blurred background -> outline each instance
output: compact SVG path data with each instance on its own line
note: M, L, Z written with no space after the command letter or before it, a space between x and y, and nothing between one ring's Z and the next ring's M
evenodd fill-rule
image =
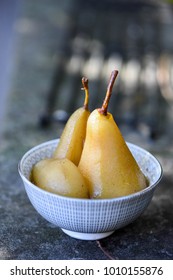
M115 85L109 107L109 111L113 114L127 140L156 149L172 150L173 90L173 6L172 1L157 0L120 0L89 0L85 1L77 0L6 0L0 0L0 40L1 44L0 61L0 116L1 138L6 139L10 136L10 132L17 131L19 136L16 141L21 141L21 133L25 131L34 137L28 137L29 146L38 142L59 136L68 117L75 109L82 105L84 97L81 91L81 79L84 75L89 79L90 99L90 110L100 107L102 103L111 71L115 69L119 69L119 75Z

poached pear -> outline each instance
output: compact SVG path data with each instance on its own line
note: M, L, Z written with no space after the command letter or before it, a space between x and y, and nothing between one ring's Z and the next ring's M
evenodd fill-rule
M105 99L101 108L93 111L88 118L86 136L84 146L79 164L78 166L80 171L83 175L89 188L90 198L113 198L128 195L141 190L147 186L147 182L146 178L143 174L128 147L121 133L112 116L107 110L114 82L118 74L116 70L112 72L108 86Z
M53 155L53 157L61 159L62 158L67 158L72 161L75 165L78 165L81 155L85 138L86 134L86 126L88 118L90 113L88 109L89 94L88 85L88 79L83 77L82 80L83 88L85 91L85 98L83 107L80 108L75 111L70 117L66 124L57 147Z
M87 198L89 197L88 193L88 189L84 179L76 165L67 159L60 159L60 160L53 158L48 158L40 161L33 167L31 176L31 180L34 184L43 189L50 192L60 195L69 197L80 198Z

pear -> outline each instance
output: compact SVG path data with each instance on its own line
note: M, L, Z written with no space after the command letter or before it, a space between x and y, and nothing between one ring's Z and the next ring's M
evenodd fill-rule
M89 189L90 197L93 198L113 198L128 195L144 189L147 185L147 181L146 179L129 149L120 131L111 114L107 110L114 82L118 74L116 70L112 72L108 86L105 99L101 108L93 111L88 118L86 136L84 147L78 167L85 179Z
M62 158L67 158L72 161L75 165L78 165L81 155L85 138L86 134L86 126L88 118L90 113L88 109L89 94L88 87L88 79L83 77L82 80L83 87L85 91L85 98L83 107L82 107L78 109L72 114L67 122L62 134L60 138L60 141L53 155L53 157L61 159Z
M69 197L80 198L87 198L89 197L88 193L88 189L86 185L85 181L78 168L74 163L67 159L60 159L60 160L53 158L47 158L40 161L33 167L31 176L31 180L34 184L43 189L50 192L60 195Z

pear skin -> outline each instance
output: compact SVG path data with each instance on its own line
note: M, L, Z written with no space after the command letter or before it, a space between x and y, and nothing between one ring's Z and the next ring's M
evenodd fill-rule
M91 114L88 120L87 127L87 132L84 147L78 167L85 179L88 186L91 198L113 198L128 195L144 189L147 185L146 179L126 144L124 139L111 114L109 113L105 116L99 113L96 108Z
M88 88L88 80L85 78L83 78L82 81L85 91L85 97L84 106L76 110L70 117L66 125L60 138L60 141L53 155L53 157L61 159L63 158L67 158L72 161L75 165L78 165L81 155L86 134L86 127L88 118L90 114L89 110L88 109L88 101L89 97Z
M88 189L84 179L76 165L67 159L59 159L61 160L51 158L42 160L36 164L33 168L31 178L32 182L39 187L47 191L60 195L69 197L80 198L87 198L89 197L88 193Z
M84 177L88 186L91 199L92 198L112 198L124 196L134 193L143 189L147 186L147 181L132 154L127 146L123 137L111 114L107 112L107 109L111 93L114 81L119 71L113 71L111 77L105 99L101 108L99 109L95 109L90 115L88 119L85 143L79 164L79 169Z
M53 157L61 159L63 158L67 158L72 161L75 165L78 165L81 155L85 138L86 134L86 126L89 114L90 114L88 110L86 110L83 108L79 108L72 114L67 123L60 138L60 141L53 155Z

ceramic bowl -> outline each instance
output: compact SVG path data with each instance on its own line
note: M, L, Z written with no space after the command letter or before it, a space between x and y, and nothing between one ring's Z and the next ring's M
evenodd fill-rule
M19 173L24 183L25 189L30 201L39 214L48 221L61 228L64 232L72 237L85 240L97 240L108 236L116 230L125 226L139 217L149 204L152 198L154 192L162 176L162 169L160 164L156 158L147 151L131 143L127 143L128 146L143 172L149 180L149 186L143 190L134 194L117 198L109 199L88 199L70 198L51 193L47 191L43 190L32 183L29 178L33 165L42 159L46 158L51 156L59 140L51 140L34 147L24 154L19 164Z

